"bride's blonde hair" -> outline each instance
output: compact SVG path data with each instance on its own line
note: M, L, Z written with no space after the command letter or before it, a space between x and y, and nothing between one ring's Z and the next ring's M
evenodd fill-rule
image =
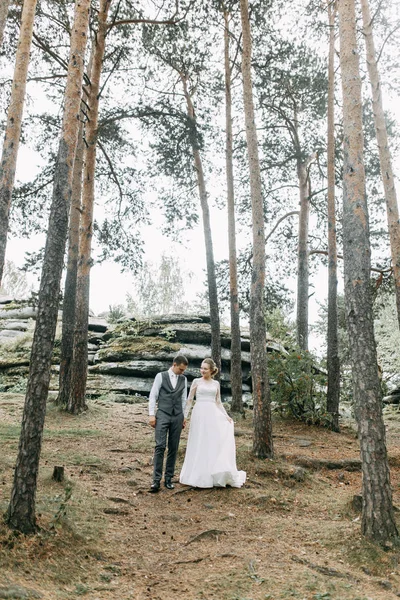
M210 368L211 372L211 376L213 377L218 373L218 369L213 359L211 358L206 358L201 362L208 364Z

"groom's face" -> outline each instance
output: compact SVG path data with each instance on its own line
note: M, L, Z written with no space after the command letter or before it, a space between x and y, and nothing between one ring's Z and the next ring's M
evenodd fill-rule
M182 375L185 371L187 367L187 365L185 364L181 364L173 363L172 370L176 375Z

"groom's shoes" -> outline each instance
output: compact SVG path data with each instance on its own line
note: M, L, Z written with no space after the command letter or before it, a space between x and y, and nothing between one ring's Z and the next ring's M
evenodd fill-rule
M160 488L160 482L158 481L154 481L150 488L150 493L155 493L159 492Z
M171 479L165 479L165 483L164 484L166 488L170 490L174 489L175 486L172 484Z

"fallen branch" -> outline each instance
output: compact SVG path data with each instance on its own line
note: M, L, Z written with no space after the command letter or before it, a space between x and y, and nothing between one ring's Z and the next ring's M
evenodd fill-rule
M205 538L214 537L218 540L219 536L227 533L223 530L211 529L209 530L204 531L190 539L185 545L186 546L196 541L198 541Z
M186 492L195 490L197 488L191 487L186 488L180 489L172 493L171 495L174 495L184 493Z
M185 564L191 564L191 563L195 564L207 559L210 558L210 555L206 555L206 556L193 559L189 560L186 560L176 561L168 563L163 563L166 564L170 565Z
M327 576L341 578L356 581L358 580L352 575L348 573L343 573L335 569L314 564L307 560L296 556L292 556L291 559L295 562L307 566L307 567Z
M359 471L361 470L361 461L358 459L348 459L338 460L322 459L318 459L303 457L298 457L288 456L287 459L292 463L305 468L310 468L315 470L324 468L332 470Z

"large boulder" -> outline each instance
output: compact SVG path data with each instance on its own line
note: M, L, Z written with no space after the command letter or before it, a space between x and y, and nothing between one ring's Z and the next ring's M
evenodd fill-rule
M89 364L87 389L88 395L97 396L111 392L115 394L148 396L156 374L169 368L174 358L178 353L186 356L189 362L186 372L189 386L194 377L200 377L200 366L205 357L211 357L211 330L209 315L161 315L145 321L141 321L132 316L119 323L110 326L104 318L89 316L88 357ZM0 303L0 342L4 341L0 354L0 371L5 375L10 375L10 385L14 385L14 379L26 374L29 363L30 346L31 342L29 331L33 329L37 309L27 306L18 306L13 302L8 305ZM230 376L231 353L230 348L231 341L230 328L221 326L222 368L220 375L222 397L229 398L231 393ZM251 394L250 347L249 332L245 329L242 333L242 388L246 398ZM56 391L58 386L58 366L60 358L60 342L58 337L53 354L53 374L51 382L51 390ZM285 352L280 342L267 338L267 350ZM26 336L26 340L18 341L18 336Z

